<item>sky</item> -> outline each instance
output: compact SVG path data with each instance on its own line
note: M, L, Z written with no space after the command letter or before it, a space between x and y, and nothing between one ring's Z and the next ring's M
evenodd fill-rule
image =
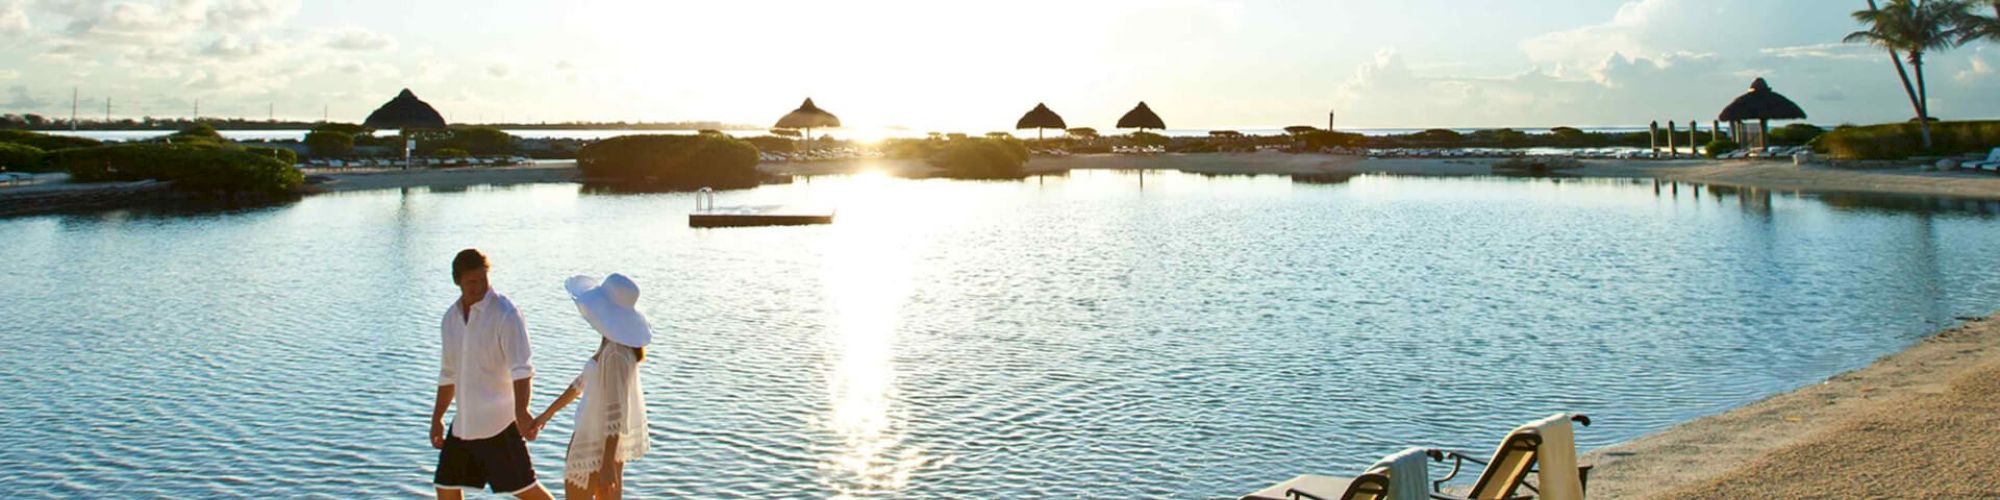
M1223 1L1155 0L941 2L937 1L383 0L0 0L0 112L68 117L74 88L85 116L102 118L107 97L114 117L189 116L198 99L202 116L356 121L406 87L456 122L717 121L765 126L809 97L851 126L977 132L1005 129L1036 103L1046 103L1072 125L1110 130L1119 115L1144 100L1173 128L1210 129L1324 125L1331 110L1339 127L1520 127L1642 125L1653 120L1708 120L1759 76L1802 106L1816 124L1869 123L1907 119L1912 113L1885 51L1839 41L1858 27L1849 16L1864 0L1405 0ZM1984 43L1931 55L1926 67L1934 115L1949 119L2000 118L2000 44Z

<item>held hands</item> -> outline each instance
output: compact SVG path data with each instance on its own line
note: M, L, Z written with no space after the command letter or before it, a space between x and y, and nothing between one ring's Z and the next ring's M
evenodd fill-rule
M517 410L515 417L517 427L524 440L533 441L537 438L540 430L540 422L525 410Z

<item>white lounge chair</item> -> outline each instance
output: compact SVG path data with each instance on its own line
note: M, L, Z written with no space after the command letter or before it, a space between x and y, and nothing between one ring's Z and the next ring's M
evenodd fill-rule
M1983 161L1968 162L1961 165L1961 168L1989 171L2000 171L2000 148L1995 148L1990 151L1988 156Z

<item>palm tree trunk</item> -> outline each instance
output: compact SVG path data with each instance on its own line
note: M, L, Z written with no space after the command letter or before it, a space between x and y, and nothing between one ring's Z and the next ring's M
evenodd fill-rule
M1916 76L1919 108L1918 113L1919 127L1925 149L1929 150L1933 147L1926 87L1923 70L1923 53L1919 51L1911 51L1911 63Z
M1931 140L1927 121L1925 121L1926 110L1921 102L1916 89L1912 84L1910 77L1897 50L1890 46L1887 50L1896 69L1899 77L1914 110L1918 114L1923 145L1928 150L1931 146ZM1875 0L1867 0L1870 10L1875 11L1879 10Z

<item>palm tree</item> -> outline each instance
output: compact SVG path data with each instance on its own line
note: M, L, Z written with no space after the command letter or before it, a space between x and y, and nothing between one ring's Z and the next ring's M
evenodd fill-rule
M1985 17L1972 12L1966 12L1959 22L1960 44L1972 43L1981 39L1993 42L2000 43L2000 0L1986 0L1983 2L1975 2L1972 6L1976 7L1980 3L1990 5L1994 12L1994 17Z
M1868 0L1869 9L1853 12L1852 17L1868 28L1850 34L1843 39L1849 43L1867 43L1885 48L1894 60L1906 92L1917 115L1924 146L1928 150L1932 145L1929 121L1927 89L1923 71L1924 53L1954 48L1960 40L1959 26L1970 5L1961 0L1887 0L1887 8L1878 8L1875 0ZM1904 53L1912 71L1906 71L1898 52ZM1915 87L1911 85L1910 72L1915 72Z

